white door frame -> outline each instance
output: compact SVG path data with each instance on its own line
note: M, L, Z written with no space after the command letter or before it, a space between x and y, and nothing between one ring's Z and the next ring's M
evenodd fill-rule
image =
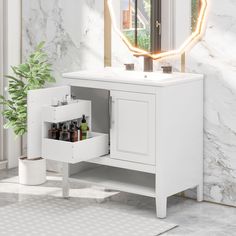
M11 74L11 66L18 65L21 61L21 0L0 0L1 4L1 9L4 14L2 15L3 19L3 23L1 28L3 33L2 41L2 45L4 49L3 52L3 61L2 59L3 67L3 74ZM21 154L21 138L16 139L14 134L12 130L4 130L3 137L3 148L4 146L3 155L3 159L8 160L8 168L13 168L18 166L18 159ZM1 84L2 94L6 90L4 89L7 85L6 80L2 80Z
M189 0L162 0L162 29L166 30L162 30L162 50L167 51L177 49L187 38L191 33L191 1Z
M4 1L0 0L0 92L2 95L3 91L3 79L2 81L4 71L3 70L3 48L4 50L3 41L4 24L3 21L4 20L3 13L4 13L3 6L3 2ZM3 119L1 115L0 120L0 162L4 161L3 150ZM0 108L2 111L2 104ZM1 166L0 169L2 168Z
M163 51L167 51L171 50L174 46L174 27L173 23L174 5L174 0L162 0L162 5L161 3L162 9L162 22L161 26L162 30L162 39L161 37L162 45L162 49Z

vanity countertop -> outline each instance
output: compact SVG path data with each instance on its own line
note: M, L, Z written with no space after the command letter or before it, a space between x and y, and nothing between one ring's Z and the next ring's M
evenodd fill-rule
M176 85L176 84L193 82L194 81L203 79L203 75L199 74L183 73L175 72L171 74L165 74L161 72L153 72L131 71L126 71L120 69L106 68L103 70L96 70L80 71L62 74L65 79L73 79L84 80L97 81L115 83L135 84L139 85L150 86L154 86L158 87Z

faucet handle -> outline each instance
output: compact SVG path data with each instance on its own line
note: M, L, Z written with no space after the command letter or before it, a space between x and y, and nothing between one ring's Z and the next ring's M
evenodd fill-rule
M173 67L169 65L167 66L162 66L161 68L163 69L163 73L171 74L173 71Z
M125 67L127 71L134 71L134 63L128 63L123 65L125 66Z

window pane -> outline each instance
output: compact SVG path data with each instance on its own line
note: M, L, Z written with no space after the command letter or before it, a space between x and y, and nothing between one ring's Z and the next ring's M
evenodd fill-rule
M135 1L133 0L121 0L121 28L124 35L125 35L132 45L135 45Z
M150 51L150 46L151 42L150 38L150 34L151 8L151 0L138 0L137 3L138 8L137 17L137 46L145 50ZM121 26L123 34L125 35L132 45L135 45L135 24L136 20L135 7L135 0L121 0Z
M138 30L138 47L147 51L150 51L151 47L151 35L150 31L151 27L151 0L138 0Z

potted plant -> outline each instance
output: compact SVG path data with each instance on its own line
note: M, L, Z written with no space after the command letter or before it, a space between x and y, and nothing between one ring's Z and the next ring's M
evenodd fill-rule
M41 42L36 48L34 52L29 56L25 63L21 64L17 66L12 66L13 75L4 76L9 80L7 91L7 97L0 96L0 102L4 107L2 113L6 121L4 128L8 129L11 128L14 132L17 137L21 137L27 133L27 94L29 90L41 89L41 88L45 87L46 83L50 83L55 82L54 78L51 74L51 64L48 63L48 58L47 54L43 50L45 43ZM25 156L19 158L19 183L27 185L36 185L44 183L46 180L46 164L44 159L40 158L35 159L31 159L30 157Z

